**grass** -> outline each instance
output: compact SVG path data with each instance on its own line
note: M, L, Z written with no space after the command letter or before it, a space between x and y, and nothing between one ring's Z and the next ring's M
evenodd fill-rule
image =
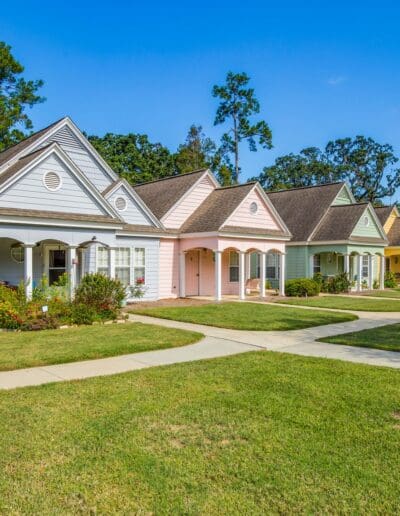
M253 303L234 303L208 304L197 306L148 308L142 309L138 307L133 313L168 319L232 329L245 330L293 330L334 323L355 320L355 316L348 314L334 313L319 311L308 311L300 309Z
M101 326L90 326L58 330L46 330L38 332L0 333L0 370L7 370L92 359L114 356L131 353L182 346L192 343L200 339L202 335L198 333L179 330L152 325L136 323L127 323Z
M382 291L378 291L367 294L369 296L387 298L400 299L400 289L387 289Z
M346 345L379 349L383 350L400 352L400 324L393 324L371 329L365 330L319 339L323 342Z
M348 310L360 311L383 312L400 312L400 304L393 300L361 298L342 296L320 296L322 297L304 298L294 298L283 301L284 304L293 305L307 306L319 308L324 308Z
M314 514L397 514L400 495L400 377L398 371L323 359L313 359L278 353L255 352L220 359L148 369L121 375L0 392L0 512L6 514Z

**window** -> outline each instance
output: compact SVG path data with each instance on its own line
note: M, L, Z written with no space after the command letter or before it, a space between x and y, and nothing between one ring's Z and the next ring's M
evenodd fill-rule
M135 248L134 253L133 276L135 283L139 282L144 284L146 279L145 270L145 248Z
M43 177L43 183L46 188L50 191L56 191L60 188L62 183L61 181L61 177L55 172L50 171L50 172L45 173Z
M367 255L363 255L362 260L362 278L368 278L369 276L369 256Z
M115 252L115 275L121 282L124 286L128 286L130 283L130 248L117 248Z
M239 255L236 251L231 251L229 254L229 281L232 282L238 282L239 280Z
M17 263L23 263L24 261L24 249L22 245L17 243L12 245L10 251L12 259Z
M278 279L279 277L279 255L275 253L270 253L272 254L267 254L266 259L266 275L267 279Z
M104 247L98 247L97 250L97 271L107 276L108 276L109 270L108 253L108 249Z
M313 262L313 275L321 273L321 256L319 255L314 255Z

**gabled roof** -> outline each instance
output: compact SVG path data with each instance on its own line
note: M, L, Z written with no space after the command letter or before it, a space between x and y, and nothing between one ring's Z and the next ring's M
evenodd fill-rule
M311 241L334 241L349 240L358 222L368 206L368 203L359 203L355 204L331 206L322 220L320 225L314 235L312 235Z
M345 184L344 182L339 182L318 186L298 188L273 192L268 192L267 195L292 234L292 241L304 242L308 240Z
M55 122L37 132L34 133L26 138L20 142L8 148L0 153L0 166L1 166L18 155L38 140L63 119L60 119Z
M29 154L28 154L21 158L8 168L6 170L3 174L0 174L0 186L7 182L10 179L18 174L24 167L28 165L37 158L41 155L45 153L52 144L50 144L35 151Z
M387 237L389 242L389 246L400 247L400 217L398 217L394 222L391 228L388 233Z
M144 202L160 220L179 200L208 170L202 169L190 173L169 177L133 186L136 193L141 197Z
M377 215L383 227L385 225L393 210L397 210L398 209L394 206L385 206L381 207L376 207L374 208Z

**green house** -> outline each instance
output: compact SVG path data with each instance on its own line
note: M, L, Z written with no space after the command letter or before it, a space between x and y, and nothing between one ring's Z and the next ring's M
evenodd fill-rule
M286 248L286 279L312 277L319 272L325 277L335 276L340 273L347 272L354 283L354 290L378 288L384 288L384 250L388 243L385 233L372 205L368 203L357 203L346 183L341 182L317 186L292 189L268 193L269 198L292 234L292 238Z

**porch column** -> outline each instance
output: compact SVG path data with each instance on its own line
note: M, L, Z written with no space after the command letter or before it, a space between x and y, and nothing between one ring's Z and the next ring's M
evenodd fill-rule
M221 278L222 274L222 251L218 250L214 250L215 256L215 300L219 302L222 298L222 282Z
M260 253L260 297L263 298L265 297L265 293L266 275L266 254L267 253L264 252Z
M112 279L116 278L115 277L115 249L110 247L108 250L108 257L109 277Z
M286 263L285 265L286 259L285 261L286 256L283 252L280 256L280 269L279 288L279 292L280 296L285 296L285 280L286 276L285 271Z
M344 273L346 273L349 277L350 273L350 256L349 254L345 254L344 257Z
M314 256L312 253L309 257L309 277L312 278L313 278L314 274Z
M33 248L37 244L24 244L24 278L25 294L27 299L29 300L32 298L33 276Z
M239 253L239 299L244 300L245 298L245 283L246 285L245 263L246 253L241 251Z
M185 284L186 274L186 253L182 251L179 255L179 296L182 298L186 297L186 288Z
M369 255L369 264L368 262L369 267L368 286L369 290L372 290L373 288L373 271L374 261L374 257L373 255Z
M67 270L69 282L69 290L70 298L73 299L76 286L76 265L77 261L76 256L76 252L77 246L69 246L67 249Z
M357 254L357 291L362 291L362 267L363 255L359 254L358 256Z
M381 255L380 258L380 270L379 287L382 291L385 287L385 271L386 265L385 260L385 256Z

